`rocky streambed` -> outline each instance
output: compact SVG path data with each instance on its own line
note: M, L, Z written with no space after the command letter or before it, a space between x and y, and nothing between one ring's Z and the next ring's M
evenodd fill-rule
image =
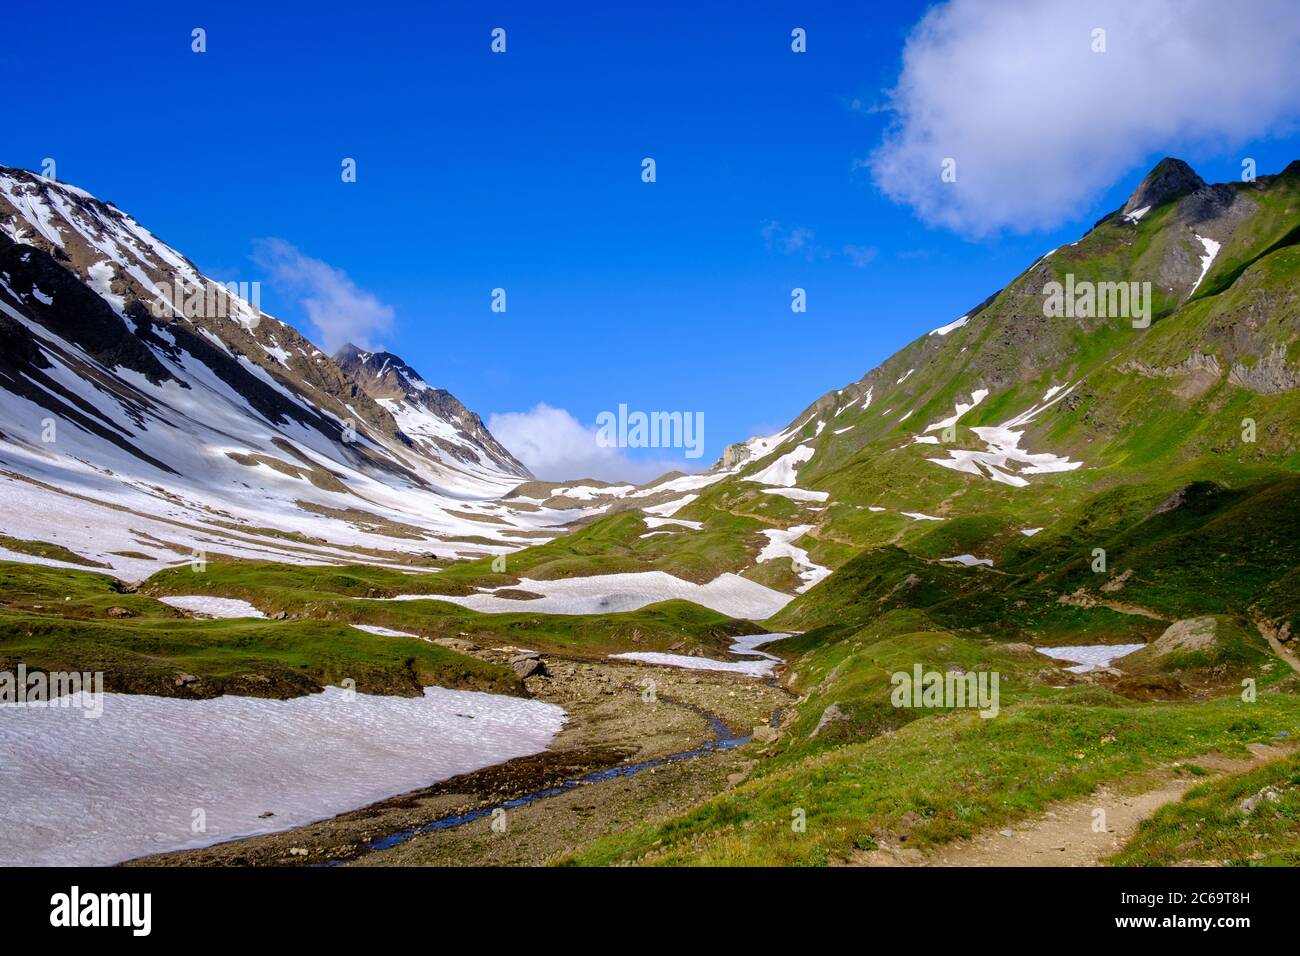
M302 827L186 851L149 856L130 862L151 865L530 865L543 864L590 841L651 818L669 815L744 779L753 763L748 738L755 726L767 727L792 699L776 682L721 671L694 671L631 662L576 659L536 654L520 647L481 648L466 644L456 649L510 664L522 677L535 700L564 707L569 718L548 751L498 764Z

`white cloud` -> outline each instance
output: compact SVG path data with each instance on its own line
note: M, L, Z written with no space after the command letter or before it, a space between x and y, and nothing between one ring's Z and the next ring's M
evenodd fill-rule
M814 241L815 237L813 230L799 226L786 229L777 221L766 221L760 232L769 249L776 249L786 254L803 256L811 260L820 255Z
M378 338L391 329L395 311L370 293L361 289L341 270L321 260L308 257L290 243L277 238L255 240L254 260L267 271L270 279L302 297L302 303L311 322L319 332L325 351L332 353L348 342L363 348L376 348Z
M874 247L867 247L851 244L845 244L842 250L843 254L850 260L855 267L862 268L874 261L878 254L878 249Z
M970 236L1050 228L1085 211L1086 205L1152 154L1200 144L1224 150L1278 132L1278 125L1293 123L1300 110L1300 23L1293 0L1246 0L1225 6L1220 0L1094 0L1086 5L1053 0L953 0L930 10L907 38L900 77L889 98L895 121L868 162L877 186L895 201L912 206L923 220ZM941 165L946 158L956 159L957 182L941 182ZM1095 28L1105 29L1105 53L1092 52Z
M831 259L835 254L817 243L814 230L802 226L784 227L779 221L769 220L763 224L760 233L769 251L775 251L802 258L809 262ZM857 268L862 268L874 260L878 253L877 248L845 243L839 252Z
M608 481L641 483L673 470L689 470L684 462L668 460L645 460L629 458L620 448L599 446L596 427L586 427L566 410L540 403L529 411L491 414L488 423L488 430L540 479L562 481L584 478L591 478Z

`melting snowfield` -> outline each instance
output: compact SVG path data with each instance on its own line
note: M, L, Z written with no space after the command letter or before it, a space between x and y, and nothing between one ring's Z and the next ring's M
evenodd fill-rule
M1106 668L1112 661L1125 656L1145 646L1144 644L1121 644L1119 645L1101 645L1067 646L1036 648L1038 652L1052 658L1077 662L1076 666L1065 668L1070 672L1085 673L1096 668Z
M801 444L791 451L779 457L764 469L752 475L745 476L742 480L775 486L790 487L796 485L798 465L811 459L816 451L810 446Z
M763 660L739 662L718 661L714 659L656 652L629 652L610 655L611 659L619 659L639 661L644 663L688 669L733 672L755 677L769 677L776 665L784 661L780 658L756 649L756 645L788 637L788 633L754 635L740 638L728 649L734 654L757 656Z
M479 612L515 612L575 615L633 611L653 603L677 599L689 601L735 618L759 620L772 616L792 600L792 596L730 573L725 573L703 585L681 579L662 571L611 574L543 581L524 578L508 588L542 595L540 599L512 599L485 592L463 596L427 594L402 595L374 600L436 600L454 603Z
M161 603L208 617L221 619L238 618L263 618L267 615L245 600L199 595L192 596L165 596L158 599Z
M431 687L419 698L363 695L332 687L319 694L282 701L230 696L198 701L120 694L105 694L103 717L88 720L77 707L30 708L0 704L0 865L105 865L151 853L203 846L240 836L288 829L499 762L544 751L567 718L556 705L504 696ZM207 830L193 832L200 810Z

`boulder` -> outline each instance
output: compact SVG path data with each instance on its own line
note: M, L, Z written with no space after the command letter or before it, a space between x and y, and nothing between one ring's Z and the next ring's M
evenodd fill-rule
M775 741L779 735L776 729L768 725L758 725L753 727L751 736L753 740L758 743L769 743Z
M522 679L534 676L545 676L546 672L545 665L539 657L521 657L511 660L510 665L513 671Z
M837 702L832 702L823 712L816 727L811 734L809 738L815 738L827 727L831 724L838 722L844 722L849 720L848 715L843 712Z

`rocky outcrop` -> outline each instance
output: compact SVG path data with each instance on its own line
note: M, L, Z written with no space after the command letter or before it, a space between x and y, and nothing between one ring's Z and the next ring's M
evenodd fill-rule
M1159 162L1143 180L1132 194L1121 210L1121 215L1128 215L1140 209L1157 207L1173 198L1200 190L1206 186L1204 180L1184 161L1167 156Z
M1290 366L1286 359L1286 350L1278 343L1262 360L1250 366L1238 361L1230 369L1228 379L1230 383L1264 395L1274 394L1295 389L1300 386L1300 371Z
M1249 365L1239 359L1232 364L1227 373L1228 383L1264 395L1271 395L1300 388L1300 370L1288 364L1286 349L1280 344L1276 344L1261 360ZM1197 389L1197 394L1223 377L1223 370L1216 355L1203 353L1198 350L1176 365L1168 366L1154 366L1135 360L1128 360L1116 367L1120 372L1136 374L1148 377L1198 379L1202 387Z
M1215 618L1207 616L1199 618L1181 620L1171 625L1149 647L1150 654L1157 657L1163 657L1176 653L1209 649L1217 643L1217 623Z
M838 702L834 702L824 710L815 728L810 735L810 739L818 736L829 726L835 723L848 721L849 717L840 707Z
M1216 356L1203 353L1198 350L1176 365L1170 366L1152 366L1132 359L1117 366L1120 372L1134 373L1147 377L1175 378L1195 373L1207 373L1218 379L1223 373Z

